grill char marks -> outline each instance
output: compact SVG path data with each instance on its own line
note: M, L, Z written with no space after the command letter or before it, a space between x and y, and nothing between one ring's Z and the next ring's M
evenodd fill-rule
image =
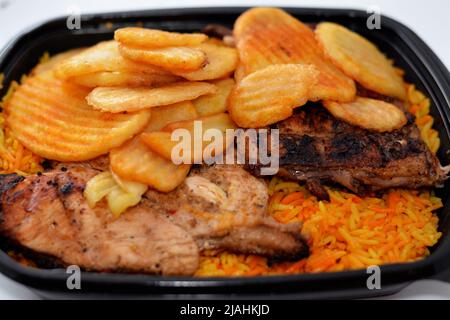
M334 166L341 163L347 167L357 166L363 164L371 167L380 168L384 167L391 161L427 153L427 147L421 140L419 132L415 125L411 123L399 130L389 133L376 133L350 126L333 118L323 109L319 107L315 107L308 110L301 111L286 121L291 123L280 122L274 127L280 130L280 164L284 165L297 164L309 166ZM316 127L317 121L311 121L311 118L326 119L330 124L322 124ZM305 118L309 120L306 124L302 123Z
M442 184L446 178L446 170L442 169L437 158L432 154L421 138L419 130L410 117L409 122L401 129L391 132L380 133L372 132L351 125L336 119L323 108L315 104L310 104L298 110L292 117L272 126L280 131L280 169L278 174L286 178L302 181L316 180L314 190L318 190L317 182L330 182L340 184L355 192L360 194L392 187L403 187L412 188L438 186ZM260 171L258 165L250 168L256 175ZM323 199L323 192L315 192L319 197Z
M13 188L19 183L24 180L24 177L20 176L16 174L9 174L5 175L0 175L0 199L3 199L3 195L8 191ZM2 223L3 219L3 201L0 201L0 223Z
M318 146L315 142L315 138L308 135L286 134L282 134L280 137L280 157L280 164L299 163L306 165L312 165L316 164L322 160L320 157L320 150L317 149Z

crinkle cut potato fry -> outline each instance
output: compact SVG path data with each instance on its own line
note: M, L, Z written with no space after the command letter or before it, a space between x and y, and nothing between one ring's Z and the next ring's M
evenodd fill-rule
M184 78L193 81L212 80L226 77L233 73L238 64L238 54L235 48L226 47L222 45L218 45L211 42L207 42L194 47L202 51L206 54L206 61L203 67L197 70L193 71L175 70L177 69L170 70L171 72Z
M311 89L309 100L315 101L319 100L350 101L354 99L356 94L356 87L354 81L342 72L327 59L315 38L314 32L310 28L281 9L269 8L254 8L243 13L236 21L233 30L241 64L246 75L273 64L313 64L320 72L317 84Z
M140 135L141 142L145 144L151 151L156 153L160 156L167 160L173 162L172 155L172 150L179 142L171 139L171 132L155 131L157 132L145 132ZM190 164L193 164L194 162L191 157ZM182 151L180 155L182 157Z
M218 38L210 38L204 43L218 46L227 47L235 47L226 43L225 42L225 41Z
M70 80L79 85L91 88L100 87L113 87L128 86L132 87L143 86L162 86L182 80L180 77L168 74L155 74L121 71L103 72L96 72L89 74L72 77Z
M315 31L317 39L330 59L345 73L366 88L381 94L397 98L402 100L406 100L406 92L405 85L402 78L395 69L391 61L372 43L360 35L340 25L328 22L319 23Z
M319 76L319 72L313 65L289 64L271 65L252 73L241 80L234 88L229 98L228 110L233 120L240 126L246 128L257 128L272 124L285 119L291 116L294 108L304 105L308 99L310 91L317 82Z
M135 113L121 114L104 113L93 109L85 102L85 97L88 92L86 89L55 78L51 70L27 78L7 102L4 107L7 124L19 141L32 152L47 159L63 161L81 161L91 159L106 153L111 149L121 145L143 129L150 119L150 110Z
M223 79L212 81L211 83L217 86L218 90L217 93L205 95L198 98L192 101L195 107L200 116L207 116L216 114L221 113L226 111L228 103L228 98L235 84L234 80L230 78L225 78L227 79Z
M126 111L132 112L149 108L177 103L183 101L192 100L202 95L214 93L218 90L215 85L204 82L192 82L184 81L156 88L146 87L138 87L134 88L126 87L96 87L86 98L87 102L95 109L108 112L117 113Z
M146 127L145 126L144 132L149 132L156 131L160 130L167 125L173 122L198 118L199 116L194 105L191 101L184 101L171 105L152 108L152 115L150 120Z
M31 76L51 70L60 63L80 53L86 49L87 48L75 48L77 49L72 49L52 56L47 60L39 63L35 68L33 68L30 74Z
M204 158L204 150L209 146L209 141L203 141L197 146L199 147L196 151L194 140L195 135L194 122L201 122L202 128L202 132L200 134L204 133L209 129L218 129L222 134L223 147L220 153L222 153L233 140L227 141L225 133L227 129L234 129L237 127L226 113L223 113L191 120L187 120L170 123L159 131L155 132L145 132L141 134L141 140L152 150L168 160L172 160L172 149L180 142L172 141L171 136L172 132L177 129L185 129L189 131L191 139L189 145L191 146L190 153L190 163L203 163L201 162L211 159L209 158ZM180 158L183 154L185 149L180 149ZM218 156L215 152L209 152L211 156ZM218 150L210 150L214 151Z
M241 63L239 63L234 73L234 79L236 83L238 83L244 78L246 74L245 73L245 66Z
M198 45L206 41L208 37L204 34L195 33L187 34L173 32L169 32L160 30L135 27L128 27L126 28L122 28L115 31L115 40L127 46L143 48L173 47L188 46L193 46Z
M156 131L158 132L145 132L140 135L141 141L154 152L166 159L173 162L172 154L179 143L179 142L171 139L171 132ZM199 164L214 158L216 156L223 153L231 141L223 141L223 149L211 150L210 157L205 157L204 153L207 143L203 143L197 147L196 149L191 139L190 149L189 151L190 157L185 156L185 151L182 147L175 150L175 152L178 151L177 157L182 163L193 164ZM218 153L215 151L221 151Z
M206 54L201 50L191 47L169 47L146 49L126 46L121 44L119 48L121 55L137 63L157 66L169 70L174 70L193 71L201 68L205 64L206 58Z
M402 127L407 123L407 119L403 111L399 109L396 105L379 100L372 99L368 98L358 97L355 101L347 103L342 103L330 101L324 101L323 104L326 109L335 117L348 123L370 130L380 132L388 132Z
M139 137L135 137L130 141L118 148L114 149L110 152L110 163L112 171L122 178L127 180L139 182L147 185L161 192L170 192L183 182L190 170L190 165L183 164L179 165L175 165L172 161L165 159L154 152L140 141Z
M170 73L162 69L155 66L137 63L123 57L119 52L118 43L115 41L103 41L64 61L55 67L55 73L58 78L66 80L76 76L91 74L98 72L114 72L118 71L165 75L170 75Z
M214 115L205 117L201 117L196 119L176 121L177 122L171 122L161 129L161 131L171 132L177 129L186 129L192 133L193 133L194 129L194 121L201 121L203 130L213 129L217 129L224 133L226 129L233 129L237 127L228 114L224 113Z
M115 149L110 152L110 159L112 171L121 177L128 180L144 183L159 191L168 192L174 189L183 182L189 171L191 165L182 165L178 166L174 164L169 160L163 158L146 146L138 136L120 147ZM191 101L185 101L171 105L152 108L152 117L143 131L150 132L160 130L170 123L185 120L196 119L198 115Z

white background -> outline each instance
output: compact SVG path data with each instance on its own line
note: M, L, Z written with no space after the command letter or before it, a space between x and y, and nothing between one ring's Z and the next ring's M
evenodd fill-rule
M333 7L365 9L372 5L376 5L381 9L381 13L392 17L407 25L417 33L437 54L446 65L450 69L450 43L448 33L450 29L450 0L444 0L313 0L291 1L263 0L259 1L201 0L194 1L184 0L160 0L156 1L146 0L104 0L100 1L90 0L0 0L0 47L2 47L19 32L36 24L51 18L68 14L70 7L77 6L84 13L163 8L214 6L281 6L314 7ZM395 299L450 299L450 285L435 281L418 281L396 295L389 297ZM32 292L20 285L13 282L0 274L0 299L33 299L37 298Z

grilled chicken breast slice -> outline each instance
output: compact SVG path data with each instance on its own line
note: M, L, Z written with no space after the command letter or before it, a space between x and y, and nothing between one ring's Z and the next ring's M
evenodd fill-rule
M298 259L308 254L308 249L300 232L302 223L280 224L269 216L267 207L268 203L268 191L265 182L254 177L239 166L231 165L217 165L213 166L204 166L192 170L185 183L173 192L165 194L150 190L145 195L144 204L163 214L174 223L188 232L197 242L201 250L206 249L225 249L236 252L258 254L274 258L291 259Z

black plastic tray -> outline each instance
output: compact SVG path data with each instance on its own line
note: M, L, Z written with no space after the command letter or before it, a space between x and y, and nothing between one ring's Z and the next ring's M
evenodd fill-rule
M364 270L334 273L304 274L300 275L244 278L210 278L170 277L146 275L94 273L83 272L81 280L82 289L73 291L67 290L66 283L68 275L63 269L41 269L24 267L0 250L0 271L9 277L25 285L44 297L112 297L167 298L291 298L351 298L377 296L395 293L417 279L434 278L450 281L450 217L450 190L448 182L444 188L437 191L444 203L444 208L439 211L440 225L443 236L428 258L414 263L381 266L381 290L368 290L366 284L369 275ZM5 76L5 87L0 93L2 97L10 81L17 80L37 63L40 56L47 50L52 54L76 47L91 45L99 41L112 38L114 29L139 23L147 27L178 31L197 31L209 23L218 23L231 27L238 15L248 8L204 8L157 10L88 15L82 16L81 30L67 30L65 18L51 20L20 35L6 46L0 53L0 70ZM414 83L432 99L432 115L436 118L435 128L439 131L442 145L438 155L442 164L449 164L450 128L450 77L449 72L427 45L411 30L394 20L383 16L380 30L370 30L366 28L367 12L354 10L286 8L285 9L306 23L315 23L326 20L340 23L367 37L374 42L406 72L407 81Z

